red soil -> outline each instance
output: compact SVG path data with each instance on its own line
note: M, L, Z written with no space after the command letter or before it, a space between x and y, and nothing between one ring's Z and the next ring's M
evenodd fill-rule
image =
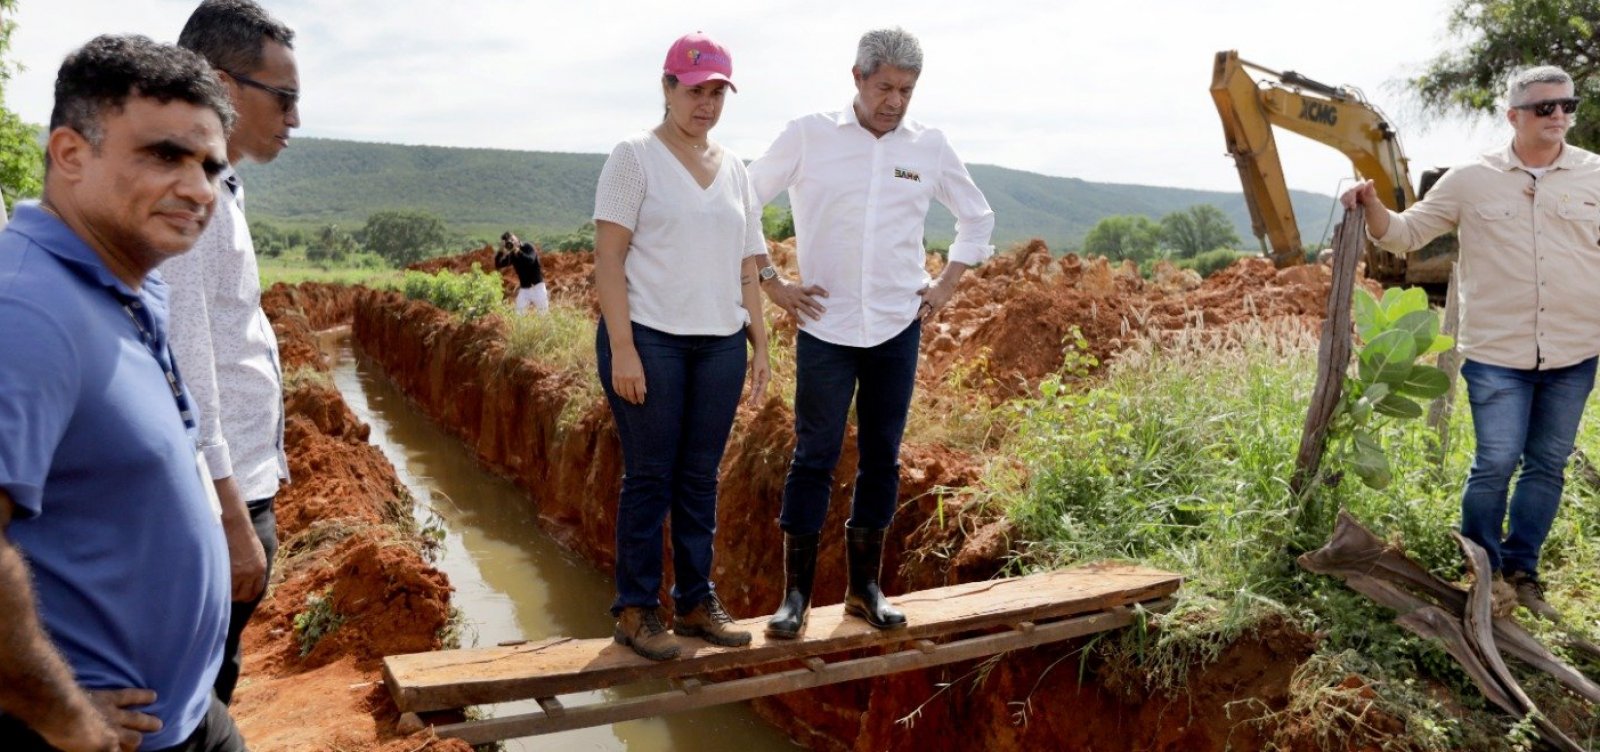
M404 736L396 730L398 713L381 681L379 661L383 655L435 649L449 614L449 582L425 560L410 520L410 503L391 466L367 440L368 431L331 386L309 383L286 394L286 440L293 480L276 499L281 545L270 590L244 635L244 673L231 711L252 750L418 752L425 750L470 751L463 742L434 740L426 731ZM263 304L274 324L286 373L304 367L327 371L312 332L348 320L357 290L311 284L289 287L279 284L263 295ZM325 593L343 621L302 658L294 629L294 617L306 609L308 596Z
M1079 687L1081 644L1042 648L1005 657L975 691L969 684L941 693L909 728L895 723L937 693L939 684L973 671L975 664L856 682L753 702L758 713L809 747L820 749L995 749L1197 750L1260 749L1270 729L1240 723L1285 705L1289 674L1312 652L1312 639L1282 627L1241 639L1218 661L1194 668L1183 693L1155 697L1096 684L1095 665ZM603 400L567 407L573 381L593 375L562 373L529 361L505 362L498 318L460 324L438 310L391 293L365 292L354 308L356 341L433 420L474 448L483 464L526 488L542 523L560 540L603 571L612 567L615 506L620 484L620 450ZM951 368L973 369L984 353L989 388L999 395L1019 393L1062 366L1062 338L1076 325L1102 362L1143 337L1189 328L1212 329L1250 316L1284 318L1318 326L1330 281L1319 267L1277 272L1266 262L1245 261L1202 283L1169 270L1150 283L1099 260L1055 259L1037 242L999 256L968 276L950 308L924 334L922 388L937 393ZM975 459L943 446L908 444L902 452L901 504L889 536L884 585L892 593L991 577L1001 569L1010 544L1010 526L965 498L980 474ZM742 408L721 468L715 579L731 612L744 618L769 612L782 587L781 534L774 522L793 442L792 414L779 398ZM557 301L594 307L589 254L548 254L545 269ZM844 591L842 536L826 536L818 567L816 602L838 603ZM841 529L847 514L857 456L848 437L825 530ZM780 320L774 327L780 347L793 338L793 325ZM792 266L792 245L772 244L775 260ZM459 258L434 262L437 269L471 265ZM564 410L578 417L565 427L557 420Z

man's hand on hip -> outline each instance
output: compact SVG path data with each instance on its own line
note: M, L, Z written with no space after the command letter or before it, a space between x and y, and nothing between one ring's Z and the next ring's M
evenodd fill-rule
M137 752L145 733L160 731L163 725L158 717L127 708L152 704L158 698L154 691L147 689L120 689L116 690L87 690L91 707L80 707L77 713L68 712L67 718L54 718L34 730L52 746L65 752Z
M918 318L925 322L934 318L948 303L953 296L958 286L960 278L968 267L965 263L951 262L937 280L917 293L923 299L918 310Z
M805 318L818 321L825 309L818 299L828 297L828 292L818 285L804 286L779 277L762 283L761 286L770 300L803 325Z
M122 752L136 752L144 734L160 731L163 725L160 718L127 708L150 705L156 701L157 695L154 691L146 689L122 689L117 690L91 690L89 694L99 712L116 732Z

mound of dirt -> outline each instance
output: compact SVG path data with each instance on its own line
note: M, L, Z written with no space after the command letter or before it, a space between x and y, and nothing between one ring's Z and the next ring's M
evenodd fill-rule
M255 752L338 750L369 752L417 752L424 749L470 752L469 744L431 739L427 733L401 735L396 728L398 713L381 681L379 660L385 655L435 649L449 614L450 586L445 576L426 561L412 521L409 497L382 453L367 442L369 428L355 417L336 390L316 380L304 380L286 394L286 444L293 480L275 499L281 544L268 593L244 634L244 672L231 709L244 737ZM361 290L309 283L296 286L276 285L263 296L263 305L274 324L285 369L300 367L328 370L315 342L315 329L348 322ZM312 597L325 598L338 622L304 657L295 619L308 611Z

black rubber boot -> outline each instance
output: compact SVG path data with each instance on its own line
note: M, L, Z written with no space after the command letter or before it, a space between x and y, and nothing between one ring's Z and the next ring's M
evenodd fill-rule
M849 584L844 604L846 613L866 620L871 626L886 630L906 627L906 619L903 613L889 604L878 585L885 530L869 530L846 527Z
M785 596L774 614L769 620L764 633L769 637L780 639L797 639L803 632L809 615L820 534L796 535L785 533L785 549L784 562L786 581Z

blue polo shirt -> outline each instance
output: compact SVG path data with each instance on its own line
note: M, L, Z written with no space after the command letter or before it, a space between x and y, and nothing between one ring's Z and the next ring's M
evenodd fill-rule
M116 279L93 250L60 221L32 203L24 203L0 235L0 484L18 507L7 534L30 564L42 623L83 686L94 689L147 688L158 693L156 704L140 709L163 720L162 731L144 736L142 750L179 745L199 726L210 703L229 619L229 568L222 526L197 473L194 438L182 419L160 362L127 312L132 311L155 340L155 350L166 356L166 285L152 274L136 293Z

